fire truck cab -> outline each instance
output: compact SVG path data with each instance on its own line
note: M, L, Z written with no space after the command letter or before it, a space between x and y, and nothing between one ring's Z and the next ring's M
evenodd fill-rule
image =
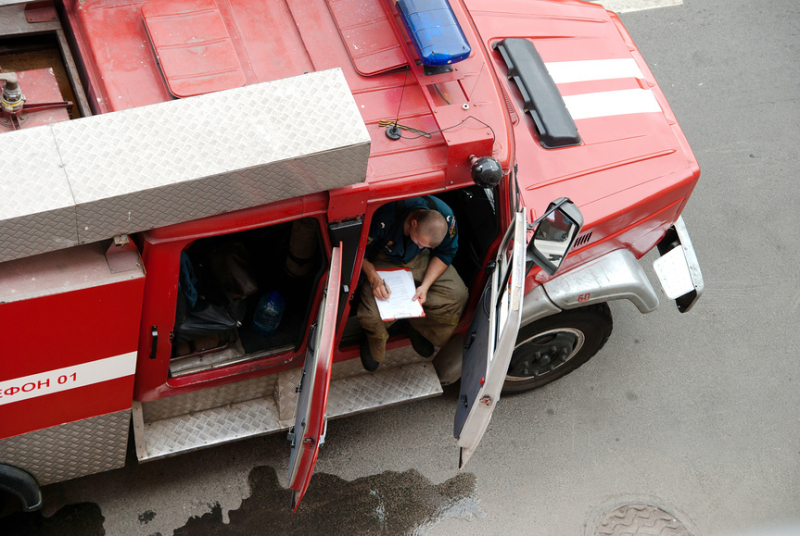
M461 381L454 426L461 468L474 453L500 395L542 386L576 369L601 349L612 331L608 301L626 299L645 314L659 306L658 294L637 260L657 246L656 272L667 297L686 313L703 292L702 276L681 213L700 175L696 160L652 74L616 14L580 1L396 0L285 0L263 3L204 0L58 0L0 5L0 76L3 86L0 142L0 318L6 334L0 354L0 488L17 496L28 510L40 506L39 486L123 466L131 421L138 460L148 461L261 434L288 431L293 509L300 505L330 419L442 394L442 386ZM370 374L358 360L362 331L356 316L362 263L375 210L388 202L435 195L455 212L460 247L453 264L470 291L467 306L453 337L429 359L416 354L402 330L390 331L386 360ZM278 291L286 304L277 332L265 334L253 322L261 298Z

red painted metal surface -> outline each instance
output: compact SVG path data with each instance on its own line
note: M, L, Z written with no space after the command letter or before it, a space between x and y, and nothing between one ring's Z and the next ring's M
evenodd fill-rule
M71 390L34 398L0 406L0 439L88 418L107 414L131 408L131 394L135 377L131 375L126 377L95 384Z
M141 316L141 331L138 344L137 372L134 397L138 401L151 401L162 397L185 393L277 372L302 365L307 342L296 350L222 368L194 374L183 378L168 379L170 359L172 348L168 335L174 326L181 252L197 239L229 234L306 217L324 218L327 201L325 193L302 198L290 199L267 206L248 209L158 229L143 235L142 259L148 274ZM151 326L158 326L160 334L156 359L149 359L152 343ZM314 307L318 307L323 291L321 284L314 298ZM330 244L324 232L323 239L327 251L330 256Z
M642 74L642 79L625 78L583 81L557 84L564 97L639 88L651 91L662 112L612 115L575 120L583 143L579 146L554 150L544 149L539 145L531 119L517 104L521 99L516 85L500 77L516 120L513 126L520 185L525 206L541 214L552 199L568 196L581 210L585 220L583 232L592 231L592 240L588 246L570 254L557 275L610 251L627 247L639 258L653 247L678 215L699 178L699 167L656 81L618 18L600 7L576 2L508 2L517 14L513 17L500 16L498 3L485 0L466 0L486 47L506 37L527 37L532 40L545 63L633 59ZM534 268L527 283L528 290L550 278ZM491 61L498 72L504 75L507 69L498 52L491 52Z
M220 11L213 0L168 0L155 2L151 1L142 5L142 16L149 40L157 57L164 78L171 94L176 97L185 97L204 94L244 86L246 79L232 41Z
M342 39L357 71L364 76L370 76L408 65L408 60L393 29L388 9L379 2L365 2L361 0L326 0L330 9Z
M3 365L0 369L0 381L13 385L0 393L0 438L130 408L132 399L133 367L126 376L50 394L45 387L53 387L59 382L57 377L47 378L51 382L45 386L46 379L34 381L36 388L30 387L33 398L17 401L24 389L13 392L7 390L22 387L15 384L13 380L67 368L66 375L78 365L95 363L107 358L131 354L136 351L144 281L144 275L137 278L67 292L55 293L35 298L0 304L0 324L5 334L0 355Z
M2 351L3 365L0 371L0 381L21 377L136 351L144 278L14 302L0 304L0 322L3 326L3 332L12 336L4 337ZM35 355L38 359L31 359L29 355Z
M264 3L239 1L215 2L243 69L248 83L268 81L298 75L304 72L339 67L343 70L372 138L370 165L366 179L369 183L407 178L437 170L443 171L445 180L437 186L441 189L470 184L468 166L453 166L448 147L456 146L459 159L467 151L483 157L488 151L486 127L472 120L462 121L472 116L491 126L495 133L494 154L507 167L510 163L509 140L499 93L484 57L480 53L459 64L452 73L426 77L421 68L412 64L410 71L386 73L370 77L362 77L354 66L345 43L338 38L340 30L326 3L292 0ZM94 61L87 75L99 100L96 104L100 112L124 109L170 100L170 96L149 43L142 17L143 2L134 1L121 3L108 0L65 0L65 9L79 45ZM403 124L434 133L431 138L388 140L378 121L398 118ZM441 100L434 88L436 84L448 84L471 101L479 104L465 111L460 104L453 104L454 113L447 113L448 104ZM460 5L454 1L454 9L469 38L474 42L478 41L469 24L469 17ZM373 11L393 9L385 0L365 0ZM404 51L409 54L405 40L398 38ZM448 128L446 136L434 132ZM116 24L108 25L109 16ZM360 39L369 39L366 32Z
M257 83L335 67L342 68L371 137L371 152L365 183L306 198L155 230L146 235L143 254L150 274L144 307L136 395L141 401L251 376L293 365L268 361L235 366L225 373L203 373L196 384L184 379L167 385L169 341L159 338L158 360L147 360L150 325L172 325L177 287L177 259L181 249L196 238L282 221L300 214L315 214L332 222L362 217L366 228L376 207L392 199L438 192L470 184L468 156L493 154L508 172L517 165L523 205L540 214L554 198L569 196L583 212L586 231L592 231L592 240L568 257L561 274L612 249L627 248L641 256L653 246L682 209L699 175L697 164L656 82L617 17L598 6L575 1L451 0L452 7L474 52L449 73L427 76L415 61L402 25L395 24L396 10L389 0L278 1L258 4L245 1L179 0L197 12L201 3L213 12L213 31L198 24L198 40L227 33L226 48L234 50L246 83ZM530 37L545 62L634 59L642 73L641 79L593 80L558 84L565 96L637 88L651 90L663 112L577 119L583 145L551 151L540 147L529 115L520 108L518 89L506 81L506 67L491 45L504 37ZM169 100L171 96L148 39L142 16L179 3L101 0L63 0L69 23L87 63L89 90L99 112L125 109ZM399 141L390 141L378 122L389 119L432 134L430 138L407 135ZM547 279L535 269L527 282L529 289ZM501 221L507 226L511 216L508 204L501 201ZM502 182L498 199L509 200L511 184ZM205 60L223 71L231 58ZM359 42L377 45L356 52ZM467 324L474 304L471 300L464 318ZM408 69L389 69L408 62Z
M216 5L250 83L295 75L305 71L342 67L373 139L367 182L371 191L386 190L386 195L375 195L371 198L391 198L391 192L408 192L407 180L439 170L445 172L439 188L449 188L470 183L464 155L487 153L491 137L491 151L508 169L516 153L525 204L539 212L555 197L570 196L585 213L588 228L617 212L630 210L632 191L641 183L662 178L683 169L689 178L672 177L658 188L669 188L672 181L686 181L684 197L688 195L699 171L655 81L616 18L599 7L577 2L514 2L466 1L471 14L457 0L451 3L469 41L476 44L471 58L455 66L453 72L427 77L413 61L408 70L363 77L354 63L354 42L367 39L384 12L395 14L391 2L368 0L358 9L344 9L350 4L332 1L330 10L325 3L287 0L267 4L206 2ZM510 123L507 102L513 110L517 88L504 83L505 68L490 44L505 37L531 36L545 62L635 58L644 74L644 81L657 97L665 113L625 115L577 121L584 145L566 150L543 150L531 134L530 118L514 108L515 126ZM95 58L97 93L108 94L110 109L128 108L169 99L141 22L142 3L87 0L77 10L75 0L65 1L78 41L86 44ZM394 118L422 131L449 130L427 137L389 141L377 121ZM628 81L609 81L559 85L564 95L625 88ZM397 44L413 59L403 28L391 24L396 39L387 38L387 51ZM611 196L617 199L597 209L592 205ZM118 22L112 27L104 23L111 12ZM343 41L330 35L348 34ZM642 215L652 207L642 207Z
M391 0L150 0L62 0L68 33L74 38L93 112L104 113L332 68L341 68L372 139L365 183L163 228L132 237L140 247L148 276L0 304L0 324L7 335L0 350L0 439L69 422L128 409L133 399L145 402L271 374L303 365L308 345L308 325L297 350L171 379L169 372L181 252L197 239L234 233L306 217L317 218L323 231L329 223L358 218L364 222L358 250L365 251L368 227L375 210L388 201L471 185L468 157L493 155L519 186L522 204L535 218L556 197L570 197L586 220L581 235L592 234L564 262L560 275L615 249L626 248L639 257L650 251L681 212L699 177L698 165L656 81L616 15L577 0L450 0L455 14L472 48L471 56L446 73L426 75L418 62ZM546 64L603 60L634 61L642 76L558 82L558 90L566 98L625 90L644 90L652 94L661 111L576 118L582 145L552 150L542 148L515 84L507 82L506 66L491 45L507 37L531 39ZM332 362L358 357L358 347L338 348L346 323L325 322L307 422L298 444L298 469L290 480L295 508L308 488L322 435ZM59 392L38 391L69 380L70 367L93 367L114 358L135 359L136 371ZM20 72L20 84L30 104L63 100L51 71ZM356 260L351 281L340 281L339 262L325 232L322 246L331 263L331 288L357 287L362 255ZM515 182L505 179L496 190L502 230L511 222ZM68 120L65 108L22 113L22 128ZM430 134L430 138L404 132L402 140L389 140L379 122L389 119ZM487 274L477 275L459 329L468 327ZM44 2L26 7L27 20L51 20L55 12ZM536 268L526 280L526 292L550 278ZM309 300L317 311L325 290L320 283ZM327 300L325 317L336 318L338 299ZM155 359L151 359L151 326L159 327ZM347 300L339 317L349 318L351 304ZM51 378L35 379L49 371L67 371ZM392 338L389 349L408 343ZM482 261L491 257L503 232Z

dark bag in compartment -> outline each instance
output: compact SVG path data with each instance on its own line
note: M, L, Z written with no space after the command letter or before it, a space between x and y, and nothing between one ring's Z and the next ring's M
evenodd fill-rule
M233 314L224 308L207 302L200 302L192 311L188 313L182 323L175 328L175 339L178 341L189 341L202 336L216 333L232 329L241 325L240 321L235 318Z
M211 254L205 256L206 262L194 265L187 252L182 252L179 285L180 290L176 309L175 338L176 342L186 342L210 335L218 334L240 327L246 313L246 297L256 292L258 288L252 270L248 254L244 246L239 243L223 245L214 249Z

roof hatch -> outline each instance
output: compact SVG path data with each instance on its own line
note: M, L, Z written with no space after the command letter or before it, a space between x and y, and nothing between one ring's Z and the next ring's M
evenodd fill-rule
M161 0L147 2L141 6L145 28L170 94L179 98L209 93L244 86L246 79L224 20L214 0Z
M329 8L339 30L342 39L357 71L364 76L372 76L408 65L408 61L394 30L388 14L379 0L327 0Z

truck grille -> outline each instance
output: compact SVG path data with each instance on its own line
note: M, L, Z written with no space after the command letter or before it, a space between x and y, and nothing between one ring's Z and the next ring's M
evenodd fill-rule
M583 246L589 242L591 238L592 234L591 230L590 232L589 232L578 237L575 241L573 245L573 249L576 249Z

